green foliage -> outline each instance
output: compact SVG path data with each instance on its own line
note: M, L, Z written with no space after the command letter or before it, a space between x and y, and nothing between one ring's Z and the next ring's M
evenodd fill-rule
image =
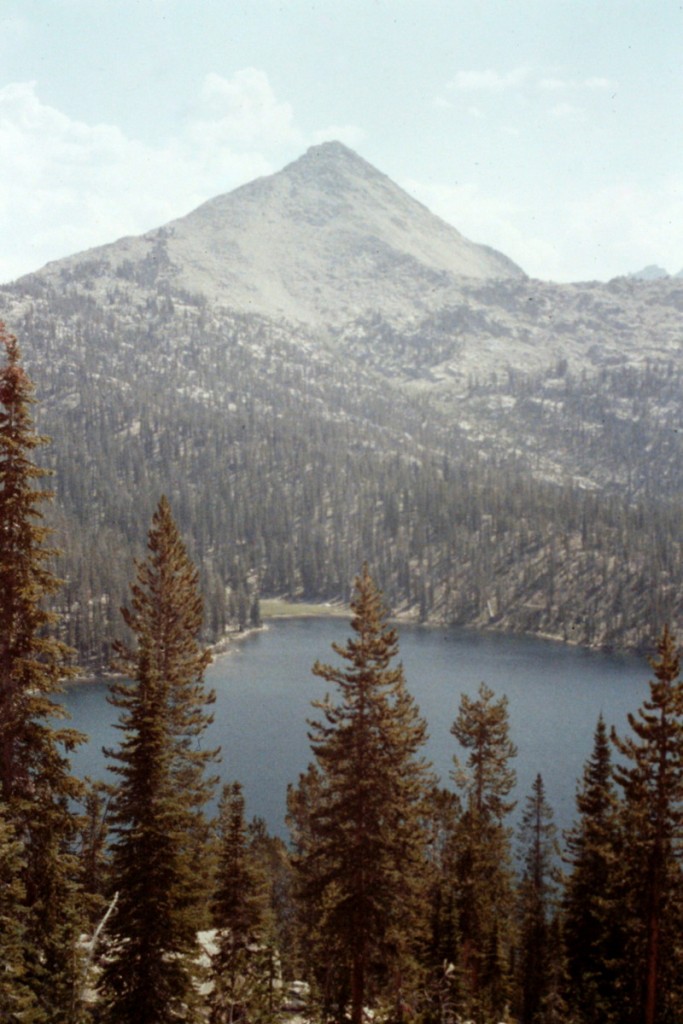
M365 1006L381 1000L392 1017L400 1019L411 984L411 972L424 909L422 880L425 867L423 812L429 773L420 753L427 731L405 684L402 666L392 664L399 650L395 631L388 626L381 596L366 566L357 578L351 604L353 637L344 646L334 643L333 649L343 662L342 668L316 662L313 673L336 686L338 704L329 697L313 704L322 714L322 720L311 723L311 742L318 769L308 775L305 792L298 799L290 798L290 814L296 814L297 867L318 935L314 971L327 1008L342 1016L348 1002L353 1023L361 1022Z
M201 588L208 597L210 634L259 623L258 588L299 597L337 597L361 551L371 554L393 601L450 619L556 630L585 642L642 641L651 609L681 611L672 583L680 563L679 517L665 506L647 508L534 482L510 461L485 463L462 452L450 459L454 438L437 415L434 433L423 432L420 402L395 405L360 376L337 383L340 417L321 421L319 381L282 412L282 394L301 395L305 370L278 350L263 395L235 386L227 416L192 402L177 377L170 433L147 390L107 407L93 383L100 376L95 356L77 404L58 410L65 509L52 518L68 527L70 579L63 590L51 567L48 472L34 461L47 442L32 426L33 387L13 337L0 325L6 363L0 371L0 1001L0 1016L13 1024L80 1024L89 1017L82 998L90 979L76 938L106 916L111 939L100 967L102 1024L194 1024L203 1019L196 935L207 923L211 843L204 808L216 781L206 776L215 752L201 750L212 697L205 692ZM258 823L246 827L240 786L226 788L220 814L219 866L212 908L217 934L211 1021L271 1019L278 946L290 971L308 970L325 1013L359 1021L366 1007L399 1021L410 1003L427 1021L450 1022L465 1014L490 1024L515 1000L523 1024L578 1019L598 1024L677 1024L683 1016L683 691L675 642L667 627L661 635L649 698L630 720L631 737L613 737L621 760L614 769L602 718L577 796L578 821L567 837L568 875L560 918L555 916L551 880L552 829L540 775L522 816L523 870L515 915L508 821L514 777L506 703L482 683L475 699L463 696L452 732L468 756L454 761L457 794L435 788L420 754L426 731L395 660L399 649L376 584L365 567L355 583L351 640L333 648L343 667L316 663L314 673L335 686L339 698L320 701L310 735L316 761L288 793L298 911L287 850ZM83 737L64 725L57 694L73 670L65 637L102 660L111 637L112 609L125 591L124 559L159 482L175 466L173 489L202 571L194 569L164 498L158 505L123 620L134 645L117 644L118 668L131 679L111 686L123 741L112 755L116 786L82 785L71 776L68 755ZM196 372L207 386L217 336L203 335L188 312ZM510 394L518 416L544 418L511 378L505 386L473 386L483 396ZM366 445L367 424L407 439L405 458ZM69 439L95 425L94 458L84 465ZM638 399L636 380L610 377L622 398ZM629 568L614 587L614 551L629 550ZM241 383L254 378L247 347L236 357ZM109 810L114 832L110 861L105 840ZM578 385L563 371L565 401ZM616 426L609 440L616 454L621 442ZM653 372L651 385L676 388ZM200 477L209 468L212 500ZM674 462L656 439L663 465ZM644 586L650 571L663 585ZM664 483L675 492L673 468Z
M454 968L444 972L444 965L453 964L456 959L458 921L455 906L453 878L455 867L455 840L462 811L461 803L457 795L447 789L435 786L429 794L426 815L428 861L429 903L429 931L426 946L427 961L433 966L433 979L436 983L436 993L452 988L456 978Z
M134 650L120 645L118 665L133 681L112 684L110 702L120 711L119 726L124 736L117 750L108 751L117 780L110 805L113 830L111 886L120 894L111 925L112 942L105 961L102 979L103 1019L110 1024L163 1024L170 1019L190 1023L198 1020L198 998L195 986L198 930L204 922L203 905L206 896L208 827L202 812L216 781L205 774L217 752L201 749L201 739L211 719L206 707L214 697L204 689L203 674L210 657L197 641L203 615L197 574L188 557L164 497L153 518L148 541L148 558L137 565L137 578L131 589L131 607L122 613L137 642Z
M295 899L294 950L292 960L298 969L300 976L308 976L315 982L315 972L317 968L322 1002L326 999L326 994L334 987L329 980L334 963L327 957L326 940L322 938L319 928L319 903L318 894L324 890L324 880L317 876L317 862L308 854L313 850L316 839L314 816L322 798L323 780L321 773L315 764L309 764L306 772L300 774L297 785L290 783L287 788L287 811L286 822L289 830L293 865L293 891ZM325 975L320 977L320 964L325 965Z
M200 576L206 603L205 636L216 640L229 624L249 625L257 593L322 601L344 597L355 566L369 560L391 608L410 608L423 618L547 634L589 646L650 647L652 622L683 623L683 600L678 583L683 565L678 498L681 491L680 435L660 428L667 411L679 401L682 374L667 361L636 367L602 368L586 375L506 373L473 382L454 410L387 375L383 361L407 344L409 366L422 365L429 378L442 344L458 346L458 310L446 311L437 341L430 334L393 337L386 322L364 324L358 353L340 337L332 347L296 342L267 320L212 309L199 296L177 295L171 303L165 279L141 294L114 288L102 307L83 283L66 276L56 283L26 281L19 285L17 324L25 326L46 398L43 420L57 442L43 457L57 471L59 508L53 515L66 549L61 570L67 584L58 599L64 636L93 666L107 667L112 637L120 635L119 607L126 599L129 560L140 555L141 541L160 492L168 494ZM495 300L525 316L517 298L500 283L486 288ZM488 437L454 426L472 411ZM379 351L381 378L368 367ZM540 479L547 467L554 481Z
M620 811L620 824L624 838L620 865L622 897L626 913L626 945L623 970L624 1003L630 1010L622 1016L625 1021L665 1024L679 1019L683 1008L683 951L679 942L683 927L683 876L681 858L683 835L683 682L679 675L680 663L674 638L666 626L658 642L658 657L650 662L656 678L650 682L650 696L628 720L633 735L624 738L612 737L623 760L615 768L616 779L623 793Z
M619 965L621 959L623 939L622 901L618 883L623 844L618 824L618 803L613 780L611 750L605 722L601 714L596 725L593 752L586 764L576 798L578 819L566 836L566 859L571 868L565 883L563 898L564 938L567 960L569 1003L581 1017L599 1024L620 1020Z
M466 797L467 809L479 819L501 823L514 808L515 802L506 800L516 783L516 773L509 763L518 753L509 737L508 702L506 697L495 700L495 694L485 683L481 683L476 700L462 694L458 715L450 730L461 746L470 752L467 762L463 764L455 754L453 780Z
M15 838L13 828L6 820L4 810L0 805L0 965L0 1018L7 1024L27 1024L37 1019L35 999L27 983L25 957L25 929L26 921L25 890L21 879L23 858L22 844Z
M259 873L265 880L268 906L265 922L266 941L277 951L283 978L287 980L299 979L301 975L298 962L298 950L297 915L294 890L294 879L290 848L281 838L270 834L263 819L257 817L250 822L248 828L249 850Z
M53 495L39 486L48 473L34 464L34 452L48 441L34 431L30 408L34 401L32 383L21 364L21 354L16 340L0 323L0 342L5 350L6 364L0 371L0 789L6 820L22 850L21 884L26 911L23 926L25 949L26 984L34 994L41 1013L52 1024L74 1024L78 1011L76 1006L78 970L76 943L80 925L75 886L76 866L71 852L77 826L70 802L79 796L80 784L70 773L68 754L85 738L70 728L54 726L66 714L54 698L61 690L61 681L73 674L71 651L47 632L55 626L56 616L45 608L45 601L57 593L60 583L48 565L56 553L46 545L50 532L43 519L42 506Z
M534 1024L580 1024L584 1021L590 1021L596 1024L602 1019L598 1016L577 1016L571 1008L567 998L570 994L564 951L564 945L561 918L556 915L549 924L547 946L549 953L543 994L540 1000L539 1008L534 1018Z
M79 875L88 917L91 927L95 926L105 912L107 893L109 889L108 820L109 804L112 793L112 786L100 781L93 781L86 777L84 781L84 791L82 799L83 810L80 818L79 839L77 849Z
M553 957L561 957L561 947L551 944L551 922L554 914L556 889L553 878L556 859L559 853L552 811L546 799L542 776L538 774L526 801L518 831L522 870L518 893L519 943L517 991L521 1024L532 1024L535 1020L551 988Z
M271 1019L274 1009L274 989L275 955L267 878L254 854L253 846L244 817L244 802L240 783L224 786L218 818L219 861L216 887L212 907L213 924L216 930L216 951L212 957L211 970L212 988L209 1000L211 1024L233 1024L241 1019L254 1023Z
M513 894L509 827L504 822L516 804L508 798L517 778L509 763L518 752L510 739L506 697L495 699L495 693L482 682L476 700L462 694L458 715L450 730L469 755L464 763L455 755L453 776L461 795L463 811L454 836L453 872L453 897L458 925L457 962L461 978L460 1010L466 1015L501 1016L509 1002L511 990L510 959L514 935L513 924L514 898Z

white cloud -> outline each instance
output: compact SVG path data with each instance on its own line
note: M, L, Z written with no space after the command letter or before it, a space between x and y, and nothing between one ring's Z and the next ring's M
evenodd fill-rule
M584 80L582 84L584 88L599 90L613 90L617 88L616 83L609 79L601 77L593 77Z
M205 77L201 93L201 118L191 128L191 136L206 145L228 143L234 146L251 146L267 141L269 145L301 141L301 137L294 125L294 116L291 104L277 100L265 72L251 67L236 72L230 80L212 72Z
M613 90L617 87L609 78L596 76L580 79L548 74L541 69L523 65L502 73L494 69L459 71L448 84L448 89L466 92L479 92L498 93L526 86L547 92Z
M542 202L536 194L527 200L517 201L509 195L487 193L476 185L438 186L413 180L402 184L418 199L473 241L493 246L515 261L532 277L565 282L619 276L652 263L664 266L674 274L683 268L683 248L680 237L680 225L683 221L683 179L676 179L650 190L628 182L613 183L579 198L544 196Z
M521 66L504 73L499 72L493 69L488 69L481 71L459 71L456 76L449 84L449 88L461 91L474 91L497 92L515 88L527 80L531 72L527 66Z
M15 260L18 269L30 270L41 257L64 255L78 238L92 239L102 232L120 234L132 227L140 210L139 192L148 186L151 196L159 196L152 183L165 170L159 155L126 138L117 128L106 125L89 125L70 119L59 111L42 103L37 96L35 82L8 85L0 90L0 150L3 154L0 170L0 229L4 238L12 240L13 257L8 256L9 247L5 247L1 270L4 276L13 271Z
M537 87L541 90L545 91L608 90L615 90L616 84L609 79L602 77L592 77L578 80L573 79L554 77L541 77L537 83Z
M581 121L585 120L585 112L580 108L575 105L568 102L563 102L553 106L550 110L551 116L557 119L562 120Z
M214 74L206 75L192 114L174 136L159 144L145 144L127 136L117 127L104 124L86 124L43 102L35 82L12 83L0 89L0 232L6 243L0 253L0 282L36 269L46 262L130 234L140 233L188 211L204 200L277 168L312 142L335 137L355 146L363 139L362 130L352 125L334 126L307 136L296 126L293 107L276 96L264 71L248 67L227 78Z
M551 77L540 78L537 84L540 90L555 91L565 90L569 88L573 88L574 83L569 80Z

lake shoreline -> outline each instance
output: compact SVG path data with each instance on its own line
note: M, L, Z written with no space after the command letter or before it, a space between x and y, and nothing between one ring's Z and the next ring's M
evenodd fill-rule
M261 625L229 630L217 641L208 647L214 659L230 654L235 645L252 636L268 629L268 623L299 619L336 619L350 621L352 614L350 607L340 602L299 602L283 598L265 598L260 602ZM581 644L577 641L545 632L531 633L521 633L489 624L448 623L443 621L433 621L421 622L410 612L399 613L389 617L389 622L397 626L405 625L416 626L429 630L450 629L461 629L468 632L491 635L525 637L564 647L616 656L622 655L627 656L644 657L651 652L637 648L618 649L596 645ZM107 671L96 674L89 673L61 681L64 688L86 684L123 678L121 674Z

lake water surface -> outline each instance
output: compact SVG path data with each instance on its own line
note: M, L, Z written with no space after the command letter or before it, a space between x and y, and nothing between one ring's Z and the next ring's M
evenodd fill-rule
M636 710L648 694L649 667L645 659L586 651L539 639L478 633L454 628L441 629L404 625L399 626L401 660L404 664L407 683L429 725L430 736L426 752L445 785L458 747L450 732L462 692L474 696L481 681L509 699L510 734L519 751L515 764L518 776L517 798L523 802L538 771L542 774L558 826L567 828L573 819L576 782L591 751L598 714L624 734L627 712ZM310 673L315 659L340 664L330 645L333 640L343 644L351 631L347 619L309 618L270 621L267 628L236 643L229 653L218 656L207 673L207 683L216 690L215 720L207 742L222 747L221 775L225 781L239 780L244 786L248 815L262 815L273 832L286 836L284 821L286 788L311 761L306 721L314 713L309 702L324 695L329 685ZM113 727L116 711L107 702L104 682L70 686L65 698L75 726L90 735L90 743L73 756L74 770L98 779L108 776L100 748L117 744L120 733Z

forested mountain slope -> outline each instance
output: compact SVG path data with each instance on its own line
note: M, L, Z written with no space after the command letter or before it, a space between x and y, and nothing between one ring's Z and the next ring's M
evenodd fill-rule
M0 290L0 316L18 336L39 394L38 423L55 441L47 453L56 471L59 541L65 549L65 630L84 656L105 661L132 566L160 493L165 492L203 575L209 635L217 636L231 616L247 623L256 592L329 599L346 597L351 578L366 558L394 609L427 618L550 634L590 645L637 646L650 640L665 618L681 624L681 407L683 283L676 280L559 286L530 281L506 257L467 241L343 146L326 143L276 175L219 198L166 228L55 263Z

